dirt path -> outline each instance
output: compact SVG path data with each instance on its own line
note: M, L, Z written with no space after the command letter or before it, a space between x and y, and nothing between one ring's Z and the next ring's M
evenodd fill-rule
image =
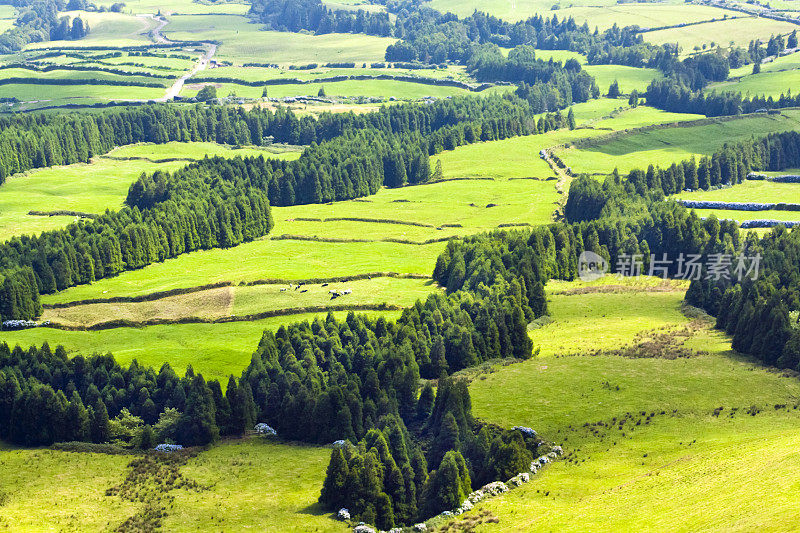
M572 177L563 169L559 167L553 159L549 149L545 149L541 151L541 156L558 178L555 186L558 193L561 197L557 203L558 206L553 215L556 220L562 218L567 197L568 187Z

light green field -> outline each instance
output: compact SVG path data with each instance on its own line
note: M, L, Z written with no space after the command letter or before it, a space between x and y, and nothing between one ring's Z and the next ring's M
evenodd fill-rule
M169 362L176 372L182 375L189 364L207 379L219 379L224 384L230 374L239 375L246 368L265 330L307 320L313 320L316 315L324 317L326 313L313 314L297 314L246 322L234 322L215 324L188 324L151 326L140 328L117 328L98 331L69 331L45 328L0 332L0 341L13 345L19 344L26 347L47 342L52 346L63 345L70 355L111 352L119 363L126 366L134 359L143 365L158 368L165 362ZM366 312L370 316L384 316L389 320L397 319L400 311ZM345 319L347 311L335 312L338 319Z
M555 61L560 61L563 63L570 59L575 59L583 65L587 64L587 57L579 53L567 50L550 50L536 49L536 58L546 61L552 59ZM511 49L505 49L506 53Z
M462 17L470 16L476 10L485 12L507 21L514 22L526 19L538 13L549 17L553 14L551 8L555 5L566 7L575 6L611 6L616 3L612 0L578 0L567 3L562 3L550 0L434 0L427 5L432 8L442 12L450 12ZM559 21L563 17L559 13Z
M704 191L682 192L674 196L683 200L706 201L745 202L770 203L786 202L791 203L800 202L800 184L783 183L755 180L747 180L734 186L715 190Z
M0 69L0 80L11 78L22 78L31 80L31 84L36 80L98 80L116 82L159 84L165 87L170 82L163 78L159 78L131 75L122 75L113 73L93 71L53 70L46 72L40 72L33 70L18 68ZM62 86L57 86L47 85L50 93L59 91ZM0 88L4 87L0 84Z
M595 78L597 84L602 94L607 94L610 85L616 80L619 84L620 90L623 94L628 94L633 90L637 90L640 94L644 91L653 79L664 77L657 69L638 68L616 65L584 65L584 70ZM625 101L620 103L627 103L627 98Z
M75 216L36 216L27 214L32 210L46 212L66 210L85 213L102 214L107 208L115 210L121 207L130 186L143 172L152 172L158 169L175 170L184 166L186 162L177 162L158 165L141 161L129 161L123 166L119 162L100 158L89 164L80 163L67 166L46 168L12 176L0 188L0 240L5 240L15 235L32 234L61 227L75 220Z
M255 438L224 441L211 449L202 451L180 468L181 474L189 480L198 482L203 488L197 491L177 489L168 493L175 501L166 511L164 529L170 531L200 531L214 527L224 531L254 529L261 531L348 531L344 525L319 509L316 504L330 455L330 448L287 444ZM11 531L110 531L137 512L139 505L115 496L105 496L105 490L121 482L127 473L132 456L66 452L43 449L23 451L0 446L0 487L8 498L0 515L0 528Z
M630 108L626 107L623 111L613 114L613 116L596 121L592 125L599 129L613 130L617 131L657 124L664 124L677 123L705 118L703 115L699 115L684 113L676 113L659 110L651 107L641 105L635 108ZM619 100L610 100L620 105L627 102Z
M489 509L501 518L498 526L480 527L477 531L591 531L604 532L627 531L759 531L782 532L800 520L800 515L790 495L798 489L797 470L800 463L797 410L789 413L763 413L754 417L741 413L733 419L689 415L663 419L635 431L635 438L581 442L578 465L558 461L530 483L502 497L479 506L478 510Z
M197 2L193 0L130 0L125 2L124 12L154 14L160 11L164 14L172 13L189 14L205 14L211 13L244 15L250 6L244 3L229 1L219 1ZM102 0L94 3L99 6L103 5L109 7L114 3L114 0Z
M57 294L44 296L42 302L49 303L118 296L134 296L177 288L193 287L223 281L253 281L263 279L303 279L345 276L373 272L393 272L430 275L435 265L435 260L446 244L441 243L419 246L386 242L338 243L261 239L229 249L217 249L191 253L161 263L153 264L139 270L126 272L119 276L68 289Z
M329 448L277 444L255 438L246 440L226 442L200 454L180 470L184 475L202 484L213 485L209 490L200 492L174 491L175 503L164 523L165 531L190 532L203 530L240 531L252 530L275 532L293 531L302 532L349 531L346 526L318 508L316 503L330 456Z
M334 82L305 84L284 84L267 87L269 98L279 98L297 96L317 96L322 87L327 97L374 97L406 99L416 99L429 96L441 98L449 96L475 94L461 88L391 80L379 80L361 81L350 80ZM220 97L232 95L248 98L262 98L263 87L253 87L228 83L213 83ZM183 97L194 97L205 84L198 83L186 84L180 94ZM497 87L500 91L514 90L507 87ZM489 94L490 91L477 94Z
M294 33L261 31L259 25L250 23L246 17L208 15L186 16L175 15L170 17L170 22L164 29L165 36L177 40L216 40L221 42L216 55L218 59L240 64L249 62L285 64L300 64L338 62L383 62L385 49L394 39L352 34L329 34L317 36Z
M0 86L3 96L16 98L22 102L27 102L41 106L61 105L70 103L89 104L99 101L148 100L154 100L163 97L166 89L161 88L97 85L75 85L53 86L30 84L7 84ZM24 110L29 107L25 105L15 105L13 110Z
M379 68L363 67L357 64L355 68L336 68L320 67L313 69L294 70L282 68L246 67L219 67L201 71L191 78L193 82L207 81L222 78L234 78L250 82L256 82L264 80L283 79L315 80L321 78L350 75L364 75L377 76L381 75L412 76L428 78L450 78L475 83L466 73L466 67L455 65L451 65L443 69L419 69Z
M602 32L615 24L620 27L636 25L642 28L651 28L676 25L683 23L689 23L740 16L741 14L713 7L687 4L661 3L619 3L612 6L603 6L569 7L555 11L559 18L568 17L573 17L578 24L588 23L592 30L596 27Z
M207 156L236 157L243 157L264 155L264 157L291 160L297 159L301 153L301 148L288 147L283 145L274 145L266 147L254 146L237 148L210 142L169 142L164 144L142 143L120 147L106 154L109 158L134 157L152 159L183 158L193 160L199 160Z
M123 46L147 44L151 42L146 33L156 25L150 18L140 17L129 14L108 12L104 13L81 11L67 11L60 15L74 18L78 16L90 24L90 32L85 38L78 40L56 41L48 41L29 45L27 49L67 47L72 48L78 48L90 46Z
M709 155L722 147L725 142L734 142L756 136L762 136L772 132L779 132L797 128L800 112L793 110L786 110L778 116L754 115L699 126L662 128L624 136L596 146L579 149L574 148L560 151L558 155L575 173L610 173L616 167L621 172L627 172L634 168L646 168L649 164L666 165L695 156Z
M763 72L756 74L749 74L736 81L729 81L712 84L705 90L708 92L716 91L717 93L726 92L737 92L747 96L752 96L779 97L782 93L795 92L800 82L800 70L796 69L795 70Z
M107 209L115 210L121 208L129 187L143 172L150 173L156 170L174 171L186 165L186 160L158 164L149 161L137 160L121 162L101 155L88 164L82 163L65 166L34 170L10 177L0 188L0 241L16 235L31 234L61 227L73 221L74 216L48 216L28 215L29 211L51 212L56 211L75 211L83 213L101 214ZM118 148L107 155L114 157L141 157L153 159L172 158L176 157L195 159L216 155L227 157L254 155L292 159L299 157L299 152L281 152L282 148L272 148L276 153L260 148L248 148L236 149L211 143L170 143L162 145L143 144Z
M655 44L678 43L682 48L684 54L694 52L693 47L706 45L712 47L719 45L727 48L732 41L736 45L747 47L751 40L760 39L765 43L773 34L788 34L797 27L791 23L762 18L746 17L691 26L654 31L643 34L645 41Z
M662 292L647 292L654 290L645 280L617 279L617 275L609 275L590 285L594 287L620 284L628 288L623 291L607 293L603 292L573 295L551 294L547 300L554 321L537 329L528 330L535 346L541 347L541 356L570 355L596 349L616 349L627 343L639 332L666 326L676 326L684 323L685 319L681 312L681 305L686 287L678 285ZM558 292L584 284L553 281L547 285L548 293ZM636 281L643 283L637 290Z
M500 518L499 525L479 530L631 531L635 530L722 531L740 530L781 531L799 515L789 496L799 484L794 473L800 464L800 453L796 452L798 411L793 409L800 392L798 379L765 369L729 351L729 339L703 325L683 345L707 352L690 358L628 358L606 355L594 356L542 357L501 368L472 382L470 389L475 416L502 426L522 425L532 427L549 439L563 445L569 460L555 462L523 487L476 507L490 510ZM675 293L640 293L551 295L552 332L537 339L545 353L553 353L566 344L577 350L614 346L624 339L606 339L609 329L627 336L630 343L636 330L689 324L665 298L675 298ZM626 315L630 309L645 309L649 306L660 311L645 311L646 323L634 324ZM587 287L587 283L548 284L548 293ZM743 412L753 404L764 411L754 417ZM621 430L613 421L632 416ZM718 419L710 414L717 407L724 408ZM775 404L789 405L789 411L774 409ZM732 407L740 411L730 418Z
M800 221L800 212L794 211L773 210L759 211L745 211L717 209L694 209L698 216L703 217L708 217L714 214L717 218L734 220L741 222L752 220L762 220L766 219L784 221Z
M121 482L130 457L114 455L62 452L43 449L16 449L4 448L0 442L0 493L8 499L0 508L0 528L7 531L50 531L110 530L136 512L136 504L121 499L104 496L106 489Z
M800 54L795 53L784 56L775 58L771 62L762 63L761 69L763 73L791 70L800 68ZM732 78L746 76L752 73L752 64L735 69L731 69L729 75Z
M271 311L283 311L297 314L311 307L344 308L355 306L378 306L382 304L407 307L419 299L424 299L439 288L430 280L377 277L373 279L356 280L347 282L318 283L303 285L300 289L288 288L288 284L272 284L249 286L221 287L150 301L141 302L84 304L66 308L45 309L42 319L70 326L89 326L111 320L126 320L137 322L152 320L176 320L195 317L214 319L225 317L253 315ZM330 290L342 291L347 289L353 292L335 299L331 298Z

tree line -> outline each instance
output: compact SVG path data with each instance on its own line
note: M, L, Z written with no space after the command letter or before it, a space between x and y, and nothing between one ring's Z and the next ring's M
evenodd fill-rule
M751 171L775 171L800 166L800 132L789 131L733 144L726 144L718 151L709 156L702 157L698 162L695 158L672 164L664 169L651 165L646 169L633 169L623 178L615 171L602 183L588 177L581 177L572 184L565 208L565 217L573 222L611 216L619 212L633 198L651 198L655 201L687 189L694 190L741 183Z

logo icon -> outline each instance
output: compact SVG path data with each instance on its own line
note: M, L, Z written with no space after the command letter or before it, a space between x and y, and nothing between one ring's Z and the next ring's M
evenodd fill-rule
M583 281L587 282L594 281L604 276L609 270L608 262L601 256L591 251L583 251L579 257L578 264L578 268L579 278Z

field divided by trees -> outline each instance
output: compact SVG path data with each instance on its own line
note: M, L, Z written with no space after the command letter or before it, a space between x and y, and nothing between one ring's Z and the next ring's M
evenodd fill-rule
M797 331L797 231L743 231L725 218L797 220L797 212L683 208L671 199L800 203L796 184L744 179L749 171L790 174L798 164L798 111L784 93L793 86L798 54L778 56L792 24L698 4L545 3L539 0L365 4L308 0L229 2L135 0L122 6L105 1L62 14L88 21L86 36L65 32L66 19L42 17L43 34L18 46L4 33L0 43L13 51L0 59L0 93L3 111L51 110L0 116L0 242L0 315L39 323L8 323L0 335L0 454L0 528L42 529L343 531L362 520L383 530L427 520L429 530L687 530L776 529L794 521L800 350ZM588 248L613 264L627 253L762 253L766 274L756 282L605 277L595 282L578 281L578 254ZM521 486L469 509L467 494L493 480ZM190 449L168 454L147 452L159 443L180 443ZM275 427L278 438L252 435L257 421ZM70 104L115 106L104 110L60 111ZM725 91L774 97L742 102ZM340 507L348 507L350 520L335 519Z

